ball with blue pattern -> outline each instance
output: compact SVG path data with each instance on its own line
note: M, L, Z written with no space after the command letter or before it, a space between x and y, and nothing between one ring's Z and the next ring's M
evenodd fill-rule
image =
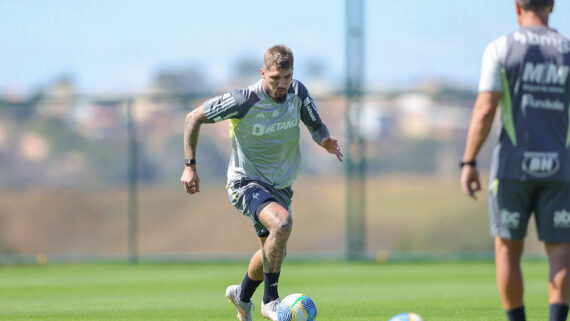
M422 317L415 313L401 313L392 317L389 321L423 321Z
M301 293L297 293L286 296L281 302L278 307L278 321L311 321L316 320L317 314L317 310L315 305L312 299L308 296Z

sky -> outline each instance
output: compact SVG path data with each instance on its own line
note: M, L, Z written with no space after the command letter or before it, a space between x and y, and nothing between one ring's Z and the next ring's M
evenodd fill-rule
M154 76L162 69L195 68L202 70L209 85L216 86L228 81L233 75L236 61L243 59L262 62L264 50L275 44L286 44L295 54L295 78L305 82L313 78L307 65L317 62L324 66L323 76L326 81L335 84L343 84L345 65L345 0L148 0L0 0L0 93L11 92L28 93L43 87L64 74L71 76L82 93L140 93L149 88ZM474 1L452 0L364 0L365 53L364 78L367 87L375 89L406 87L428 80L436 80L466 88L477 88L482 53L487 43L505 33L515 30L517 26L514 9L514 0L478 0ZM557 0L549 25L570 37L570 0Z

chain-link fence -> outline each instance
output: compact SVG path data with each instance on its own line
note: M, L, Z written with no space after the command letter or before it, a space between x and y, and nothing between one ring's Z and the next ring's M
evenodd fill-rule
M0 110L0 252L4 261L35 260L38 253L59 259L100 258L126 259L137 255L143 258L170 259L245 257L259 247L248 219L242 216L231 206L225 191L225 174L231 148L227 122L203 125L198 146L198 169L202 182L202 192L191 196L185 193L179 181L183 165L182 132L186 113L207 98L208 94L185 96L146 96L118 98L72 96L61 98L44 96L24 102L4 101ZM488 232L485 194L476 205L462 195L458 185L457 161L462 149L473 96L442 91L438 94L404 93L365 95L360 126L366 143L366 254L372 257L401 252L432 255L440 253L477 252L488 253L492 246ZM294 230L289 243L289 252L291 256L319 255L343 257L345 250L346 219L344 166L314 143L307 131L302 130L301 148L303 157L303 170L294 188L293 208ZM341 95L331 93L315 97L320 114L342 146L345 138L346 99ZM489 154L487 145L482 164Z

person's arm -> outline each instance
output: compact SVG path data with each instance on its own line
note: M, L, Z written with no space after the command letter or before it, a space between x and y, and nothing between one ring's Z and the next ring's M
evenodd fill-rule
M195 159L196 161L196 153L200 129L201 124L209 122L204 111L200 106L187 114L184 127L184 154L186 162L192 160L192 164L185 164L181 178L181 182L183 185L186 192L190 194L196 193L200 191L200 180L196 168Z
M330 134L327 127L324 123L320 123L320 124L314 127L308 127L314 141L321 146L330 153L336 155L337 159L342 162L343 155L336 139L330 137Z
M312 98L307 90L302 83L299 83L301 101L303 102L301 108L300 115L303 122L307 127L311 134L313 140L331 154L336 155L337 159L342 162L343 155L336 139L330 137L329 130L320 117L317 109Z
M501 97L501 92L480 92L475 103L466 142L465 150L462 159L463 163L467 163L475 161L480 150L488 136L492 126L498 104ZM476 200L475 193L481 189L478 171L475 165L467 165L462 166L460 184L465 194Z

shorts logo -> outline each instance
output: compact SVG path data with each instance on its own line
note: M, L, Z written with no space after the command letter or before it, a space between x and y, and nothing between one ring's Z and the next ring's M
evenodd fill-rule
M516 212L509 212L508 210L504 209L502 209L500 214L501 218L501 222L507 227L510 229L515 229L519 227L520 223L520 213Z
M524 152L524 158L522 162L522 170L528 174L532 176L542 178L551 176L555 174L559 170L560 164L558 153Z
M569 212L564 209L553 213L554 214L553 225L556 228L570 228L570 212Z

